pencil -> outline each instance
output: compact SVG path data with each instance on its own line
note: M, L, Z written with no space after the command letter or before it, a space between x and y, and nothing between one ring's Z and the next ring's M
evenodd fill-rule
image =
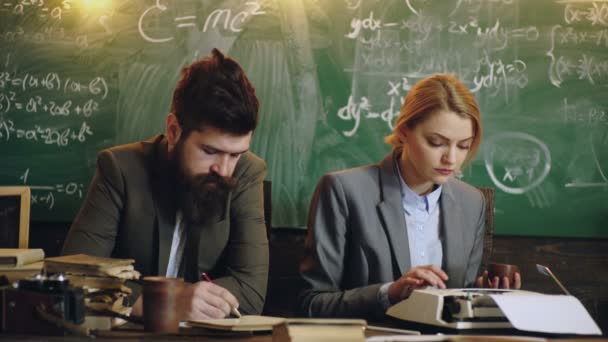
M231 314L236 317L241 318L242 316L241 314L236 307L231 306ZM213 283L213 282L209 276L204 272L201 275L204 280L209 282Z

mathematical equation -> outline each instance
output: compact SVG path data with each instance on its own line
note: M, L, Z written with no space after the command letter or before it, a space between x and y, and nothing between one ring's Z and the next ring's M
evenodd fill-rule
M6 113L13 109L13 112L24 111L28 113L35 113L42 112L47 113L52 116L70 116L72 113L78 116L90 117L93 114L99 110L99 103L92 99L87 100L75 105L72 100L67 100L62 103L54 101L44 101L41 96L37 96L31 97L23 102L19 101L17 93L11 91L8 94L0 93L0 113Z
M70 46L74 46L80 49L84 49L89 48L88 35L84 34L69 34L66 29L62 27L52 26L44 26L34 30L32 29L27 30L18 25L10 30L0 31L0 41L4 40L6 42L10 43L18 41L48 46L49 45L57 45L63 47L67 45Z
M62 0L58 6L47 6L48 0L18 0L16 1L0 1L0 14L3 12L18 16L31 15L33 11L37 17L44 19L49 18L57 20L61 20L66 12L67 14L72 8L72 0Z
M608 114L606 109L594 106L583 110L579 110L576 106L568 103L568 99L566 97L563 102L563 121L566 123L570 123L593 126L593 127L597 127L597 125L608 125Z
M228 31L235 33L241 32L245 23L253 17L265 14L260 3L256 1L245 1L242 10L222 9L216 9L206 16L204 22L202 32L206 32L211 29L221 28ZM150 22L155 23L159 16L169 9L167 6L161 3L161 0L156 0L156 4L146 9L139 18L138 23L138 29L141 37L146 41L153 43L165 43L173 40L175 36L156 36L150 32L150 27L157 27L146 23ZM190 15L174 17L173 20L177 29L192 29L197 27L198 16L194 13L196 15Z
M565 1L560 1L567 3L564 9L564 21L569 24L572 24L580 22L586 22L594 26L596 25L601 26L608 26L608 4L602 1L588 1L590 2L581 4L576 1ZM588 7L581 8L581 7L586 6Z
M596 79L604 82L608 81L608 59L598 59L584 53L577 57L561 56L555 56L551 54L547 54L551 57L551 62L549 66L549 76L552 84L559 87L566 78L581 80L593 85L597 84Z
M339 109L337 113L338 118L345 121L354 121L353 129L347 131L343 131L342 134L347 137L351 137L355 135L361 123L361 119L379 119L385 122L391 131L393 128L393 122L399 113L404 100L403 94L411 88L411 84L407 77L402 77L402 79L395 81L387 81L389 88L386 95L390 97L388 108L378 111L374 109L368 97L364 96L360 97L357 102L352 94L349 96L347 104Z
M558 44L580 45L587 44L598 46L608 47L608 29L590 30L576 30L572 27L566 27L559 25L554 25L551 31L551 45L554 46Z
M23 183L23 185L28 185L32 191L31 198L31 205L40 205L44 206L49 210L53 210L55 203L55 196L60 194L71 197L75 197L81 199L83 198L84 187L83 183L73 182L60 183L52 185L34 185L28 184L28 180L30 173L29 167L19 178Z
M528 78L526 74L527 65L524 61L518 59L506 64L501 59L490 60L490 57L487 55L478 61L473 79L474 87L471 88L471 92L475 93L485 88L491 90L489 96L495 97L502 90L504 94L505 102L509 103L509 87L514 86L520 89L526 87L528 83Z
M56 145L60 147L68 146L72 142L84 143L88 137L92 136L93 132L90 126L84 121L80 124L79 128L73 128L43 127L39 125L29 128L16 127L15 123L11 120L0 119L0 140L10 141L11 139L15 139L42 143L48 145Z
M401 47L409 45L407 40L399 39L399 35L394 35L400 42L393 41L389 38L381 37L381 32L387 30L407 30L419 34L412 41L417 44L428 39L432 34L439 34L444 31L454 35L473 35L476 39L474 43L476 47L487 47L493 50L497 51L506 49L510 41L521 38L525 41L535 41L539 39L540 34L538 29L534 26L511 28L503 27L498 18L493 25L484 26L479 23L477 18L469 18L467 22L449 21L446 26L436 21L432 17L416 17L398 22L385 22L374 17L374 12L370 11L366 18L352 18L350 25L350 32L346 33L345 37L356 40L365 45L388 47L395 46Z
M103 77L97 76L93 76L90 81L79 81L69 77L61 77L57 72L52 72L42 75L36 75L28 73L21 75L12 75L9 71L0 72L0 90L5 89L18 89L25 92L29 90L42 89L50 91L61 92L67 94L76 94L87 95L104 99L108 96L109 90L107 82Z
M533 189L542 183L549 173L551 169L551 154L546 144L536 137L526 133L520 132L502 132L490 137L485 143L487 147L484 150L484 161L488 174L496 186L503 191L510 194L523 194Z

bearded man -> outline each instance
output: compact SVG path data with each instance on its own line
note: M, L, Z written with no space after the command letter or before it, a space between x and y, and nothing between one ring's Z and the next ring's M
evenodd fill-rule
M268 269L268 243L265 230L263 206L263 183L266 173L266 163L249 151L251 138L258 122L259 103L252 85L238 63L214 48L212 54L184 68L172 98L171 111L166 118L166 132L149 140L110 148L98 154L97 169L84 202L70 229L63 247L62 255L82 253L98 256L135 259L135 268L145 276L156 275L171 277L184 277L189 283L179 299L185 304L184 319L224 318L237 306L243 314L259 314L262 310L266 292ZM141 297L133 306L133 315L141 314ZM215 278L213 283L200 280L203 272Z

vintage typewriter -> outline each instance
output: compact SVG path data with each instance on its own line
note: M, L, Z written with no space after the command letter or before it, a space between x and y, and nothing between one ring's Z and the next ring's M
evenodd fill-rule
M530 292L519 290L484 289L442 289L428 288L414 291L409 298L398 303L388 309L386 314L402 320L454 329L501 329L513 327L501 310L489 295L516 295Z

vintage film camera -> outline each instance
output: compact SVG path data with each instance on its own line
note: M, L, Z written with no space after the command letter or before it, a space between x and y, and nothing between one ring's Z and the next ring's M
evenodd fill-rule
M64 330L56 325L42 318L36 310L41 309L58 318L72 323L79 324L84 323L85 311L84 294L83 289L70 286L69 281L61 274L49 276L40 274L26 280L20 280L16 286L6 286L0 290L0 331L11 333L20 333L54 335L64 335Z

